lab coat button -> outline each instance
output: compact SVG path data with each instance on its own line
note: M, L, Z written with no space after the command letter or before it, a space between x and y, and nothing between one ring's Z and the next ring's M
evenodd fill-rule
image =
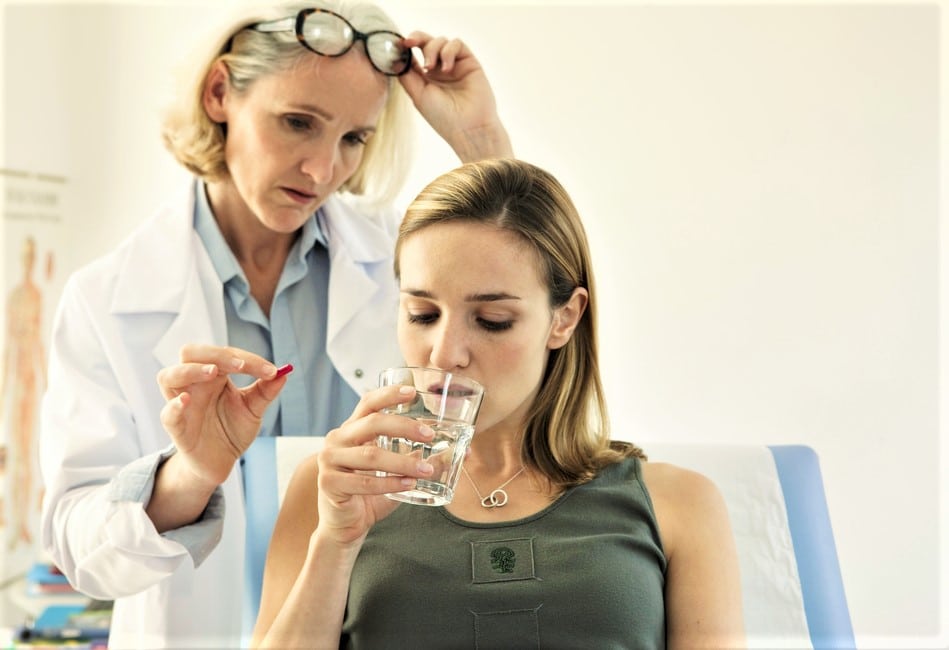
M356 378L362 378L364 373L362 369L359 369L357 368L354 373Z

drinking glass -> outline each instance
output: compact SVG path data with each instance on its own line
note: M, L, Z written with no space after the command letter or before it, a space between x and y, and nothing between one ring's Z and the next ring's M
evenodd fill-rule
M461 471L461 467L474 433L474 425L484 394L484 389L478 382L457 374L437 369L420 367L387 368L380 375L379 386L398 384L415 386L416 392L413 401L386 408L382 412L399 414L429 425L435 432L434 438L426 443L382 434L376 439L379 446L394 452L426 460L435 467L431 478L417 480L415 488L385 495L391 499L420 505L441 506L451 502ZM386 476L387 472L379 472L379 476Z

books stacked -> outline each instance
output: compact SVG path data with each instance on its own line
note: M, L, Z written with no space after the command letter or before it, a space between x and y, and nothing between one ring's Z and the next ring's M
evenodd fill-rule
M73 650L95 650L106 649L112 610L112 602L92 600L88 605L52 605L46 608L32 624L23 626L18 629L13 640L13 648L20 650L43 648L47 650L65 648Z
M81 650L98 650L106 648L112 611L112 601L91 600L73 588L61 571L49 562L35 562L25 576L25 592L30 603L25 609L33 614L27 618L26 624L15 629L9 647L18 650L58 649Z
M78 593L69 583L67 579L53 564L38 562L31 567L26 576L27 588L27 594L35 596L57 594L74 594Z

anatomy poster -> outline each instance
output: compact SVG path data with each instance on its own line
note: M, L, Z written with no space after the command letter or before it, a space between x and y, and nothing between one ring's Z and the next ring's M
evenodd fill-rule
M38 462L38 437L40 404L47 380L46 367L50 325L61 285L61 273L57 261L62 257L64 214L67 180L61 176L26 170L0 169L3 204L2 236L3 258L0 315L3 329L0 343L0 457L0 577L11 577L23 572L36 559L39 552L39 519L43 491Z

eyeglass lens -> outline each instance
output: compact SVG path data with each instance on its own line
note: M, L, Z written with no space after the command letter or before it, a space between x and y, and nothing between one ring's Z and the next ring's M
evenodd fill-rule
M357 37L352 27L341 17L327 11L315 11L305 16L301 31L307 45L319 53L330 56L341 55L349 49ZM364 35L367 55L374 66L384 74L397 75L405 71L410 62L410 56L401 43L403 37L392 32L377 31Z

